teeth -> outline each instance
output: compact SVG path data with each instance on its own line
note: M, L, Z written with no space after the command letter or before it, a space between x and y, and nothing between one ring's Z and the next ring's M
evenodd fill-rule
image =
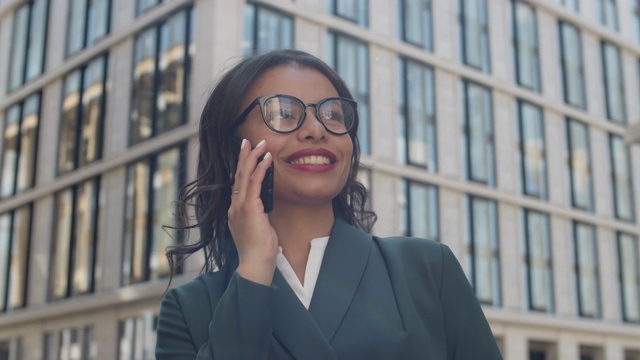
M326 157L322 156L304 156L306 157L296 158L289 163L298 165L299 164L321 165L330 164L330 159Z

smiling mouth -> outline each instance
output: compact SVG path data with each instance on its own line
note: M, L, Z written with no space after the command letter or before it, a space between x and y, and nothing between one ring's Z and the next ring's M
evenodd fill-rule
M324 156L303 156L305 157L300 157L292 160L291 159L290 164L297 165L326 165L331 164L331 160L328 158Z

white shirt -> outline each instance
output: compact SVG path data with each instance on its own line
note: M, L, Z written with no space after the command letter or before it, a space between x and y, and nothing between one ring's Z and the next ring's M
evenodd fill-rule
M306 266L304 281L304 285L302 285L290 264L283 253L281 247L278 247L277 262L277 267L287 282L307 310L310 304L321 266L322 261L329 238L329 236L317 238L311 240L311 247Z

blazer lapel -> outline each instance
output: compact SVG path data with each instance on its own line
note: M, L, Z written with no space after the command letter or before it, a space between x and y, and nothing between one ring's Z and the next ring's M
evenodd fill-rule
M276 269L274 274L273 283L276 288L273 306L272 323L273 321L273 334L289 353L296 359L337 359L335 351L319 328L315 320L299 300L278 269Z
M372 240L371 236L347 224L343 220L336 219L325 252L319 275L314 291L309 310L326 339L331 342L353 298L366 266L372 246Z

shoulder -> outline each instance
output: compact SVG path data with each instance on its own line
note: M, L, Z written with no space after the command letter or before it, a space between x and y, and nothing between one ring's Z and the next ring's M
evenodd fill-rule
M399 256L408 261L419 261L425 263L441 263L446 252L450 252L447 246L435 241L426 239L411 237L386 237L384 238L373 236L374 241L385 255L394 257Z
M168 291L166 298L172 299L180 304L183 309L193 309L205 302L207 303L214 299L218 299L224 292L228 284L230 276L237 266L232 262L225 265L217 271L205 273L183 284L176 286Z

